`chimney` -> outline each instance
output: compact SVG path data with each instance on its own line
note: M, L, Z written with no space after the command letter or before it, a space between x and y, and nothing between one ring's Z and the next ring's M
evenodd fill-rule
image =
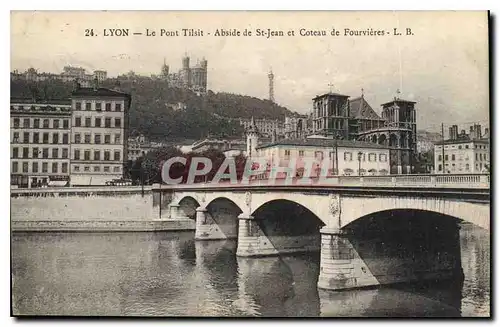
M76 79L75 78L73 87L74 91L75 91L79 90L81 87L81 86L78 79Z
M94 91L97 91L98 87L98 81L97 77L98 76L94 77L93 83L93 87Z
M489 129L487 128L486 127L484 133L485 135L489 134Z
M475 133L474 126L470 126L470 128L469 135L470 139L475 139L476 137L475 138Z
M482 138L482 134L481 125L479 124L475 124L474 127L475 131L475 135L477 139L481 139Z
M458 125L454 125L452 126L453 128L454 138L455 140L458 139Z
M451 127L449 127L449 139L451 140L455 139L453 138L454 134L453 132L454 132L453 126Z
M121 85L119 80L117 79L115 82L113 89L115 91L120 92L121 88Z

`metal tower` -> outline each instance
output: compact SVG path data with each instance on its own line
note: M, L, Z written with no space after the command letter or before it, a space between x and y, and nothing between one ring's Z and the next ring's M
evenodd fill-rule
M268 72L269 84L269 100L272 102L274 102L274 75L271 68L269 74Z

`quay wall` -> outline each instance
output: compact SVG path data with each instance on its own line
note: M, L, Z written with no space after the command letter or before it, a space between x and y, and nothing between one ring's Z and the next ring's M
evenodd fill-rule
M11 230L16 231L143 231L166 230L195 230L195 222L191 220L160 219L160 209L152 191L151 187L106 187L87 187L83 188L58 188L31 190L33 189L11 189Z

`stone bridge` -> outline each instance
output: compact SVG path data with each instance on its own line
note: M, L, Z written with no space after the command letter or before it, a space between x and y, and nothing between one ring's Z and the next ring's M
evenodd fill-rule
M488 230L490 226L490 204L489 175L408 175L398 176L334 177L327 180L310 180L308 184L300 180L278 180L271 184L265 180L253 181L247 185L224 183L220 184L162 185L153 186L153 204L162 212L161 219L196 219L195 240L210 240L232 238L238 238L237 255L245 257L273 255L296 252L321 251L321 266L318 287L329 289L343 289L418 280L457 278L461 276L459 233L459 222L471 223Z
M81 231L118 230L147 231L195 229L195 240L202 242L218 239L237 238L237 257L249 257L275 255L297 252L320 251L320 265L318 287L335 290L401 282L455 278L461 276L459 232L460 222L471 223L485 229L490 230L490 176L482 174L470 175L409 175L387 176L337 176L324 179L254 180L247 184L221 183L217 184L159 185L144 187L101 187L26 189L11 190L11 226L14 231Z

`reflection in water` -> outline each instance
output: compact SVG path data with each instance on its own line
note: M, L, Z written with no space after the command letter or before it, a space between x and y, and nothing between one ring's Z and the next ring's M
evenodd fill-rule
M464 285L462 291L462 316L490 316L490 234L486 231L469 224L464 224L461 229L462 266L464 271L465 277Z
M319 257L317 253L281 257L249 258L235 257L237 241L193 241L193 232L143 233L14 233L12 241L13 306L15 314L97 315L222 316L427 316L488 316L490 302L489 232L465 224L461 231L462 260L465 277L463 288L459 285L420 285L337 292L318 290L316 286L319 273Z

